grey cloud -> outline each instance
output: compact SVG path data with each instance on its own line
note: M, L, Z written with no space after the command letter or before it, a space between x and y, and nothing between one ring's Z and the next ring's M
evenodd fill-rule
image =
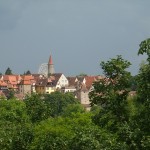
M20 0L1 0L0 3L0 30L10 30L14 29L17 24L18 20L21 18L22 12L27 5L29 4L29 0L24 0L26 1Z

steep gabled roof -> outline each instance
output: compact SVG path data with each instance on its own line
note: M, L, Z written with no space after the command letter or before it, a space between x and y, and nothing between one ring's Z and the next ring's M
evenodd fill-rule
M34 80L34 76L30 75L23 75L22 78L24 80Z
M10 88L17 89L18 87L17 86L18 82L21 82L17 80L19 79L19 75L3 75L2 79L8 84L8 88Z
M49 78L45 78L43 79L38 79L36 82L36 86L40 86L49 87L54 87L56 85L55 80L53 81Z
M96 80L95 76L87 76L85 77L86 83L85 82L87 89L90 89L91 88L93 83L95 82L93 81L97 81Z
M36 82L36 86L46 86L47 84L47 79L45 78L43 79L38 79Z
M67 77L69 84L69 86L76 86L77 82L75 81L78 81L77 77Z
M34 80L40 79L41 78L45 78L44 75L40 74L31 74L34 78Z
M53 78L57 83L58 81L63 74L61 73L55 73L49 78Z
M34 83L35 83L34 77L31 75L22 75L22 77L21 75L22 79L20 83L18 84L23 85L30 85Z

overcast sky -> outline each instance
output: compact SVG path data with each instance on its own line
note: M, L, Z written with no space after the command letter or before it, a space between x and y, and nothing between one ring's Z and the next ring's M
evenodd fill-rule
M102 61L106 61L119 55L121 55L132 63L130 70L133 75L138 74L139 65L144 58L141 56L137 56L137 54L140 42L150 37L150 0L75 0L0 0L0 72L4 73L9 66L15 74L21 74L28 70L36 74L41 63L47 63L50 55L51 54L53 58L53 62L55 66L55 71L64 73L66 75L76 75L82 73L92 75L103 74L99 64Z

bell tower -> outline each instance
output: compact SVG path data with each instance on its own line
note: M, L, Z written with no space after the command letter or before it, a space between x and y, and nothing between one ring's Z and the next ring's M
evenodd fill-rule
M53 74L55 73L53 61L52 60L52 56L50 55L48 63L48 77Z

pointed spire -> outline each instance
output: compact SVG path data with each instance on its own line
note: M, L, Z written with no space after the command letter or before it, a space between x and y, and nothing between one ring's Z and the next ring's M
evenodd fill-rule
M48 63L48 77L53 74L55 73L53 61L52 60L52 56L50 55Z
M52 57L50 54L48 65L49 64L53 65L51 64L53 64Z

